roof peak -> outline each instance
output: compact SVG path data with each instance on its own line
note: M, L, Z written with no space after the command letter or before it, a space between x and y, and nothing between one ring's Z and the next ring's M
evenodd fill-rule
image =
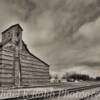
M22 26L21 28L20 24L15 24L9 27L4 31L1 33L4 33L14 27L19 27L23 32Z

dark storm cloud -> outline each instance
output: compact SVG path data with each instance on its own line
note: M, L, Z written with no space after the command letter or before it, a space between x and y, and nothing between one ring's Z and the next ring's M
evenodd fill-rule
M23 19L25 21L29 19L31 21L32 21L34 27L34 24L44 24L36 22L41 19L42 15L44 18L42 19L45 19L45 16L50 13L49 17L48 15L48 21L49 19L53 20L52 25L54 25L52 31L55 35L56 33L57 39L72 37L72 33L73 35L83 24L94 20L98 17L99 17L100 13L99 0L66 0L33 0L3 0L6 2L10 5L11 5L11 10L13 7L13 13L17 14L18 17ZM48 24L49 26L49 23ZM37 26L38 28L38 25Z
M100 47L99 45L100 41L100 33L99 35L100 29L100 0L1 0L0 3L0 23L4 25L3 27L9 23L9 25L16 22L21 23L24 29L23 36L24 34L24 39L28 45L31 51L37 53L39 57L43 58L46 61L51 65L51 70L53 69L57 70L64 69L74 66L79 63L85 62L89 62L89 63L93 62L97 62L98 65L100 57L99 55ZM95 65L97 64L92 64Z
M10 5L12 10L14 10L13 14L14 13L18 15L16 16L18 16L23 20L25 21L26 20L30 18L32 11L36 8L36 4L33 2L31 1L33 0L2 0L6 2L4 3L8 3L8 5Z
M5 2L6 3L10 5L12 7L10 7L15 15L17 14L18 18L23 20L24 21L30 20L32 26L30 27L34 27L35 26L36 28L42 24L44 23L42 22L41 24L41 20L47 18L47 20L48 24L45 24L49 27L52 27L48 25L50 24L49 20L52 20L52 23L53 27L51 31L49 30L51 32L57 35L54 35L56 39L59 39L66 40L66 38L72 37L75 32L84 24L88 22L92 21L99 17L100 13L99 0L66 0L33 0L4 0ZM45 25L44 27L46 27ZM48 15L50 16L47 16ZM71 39L72 41L72 38Z

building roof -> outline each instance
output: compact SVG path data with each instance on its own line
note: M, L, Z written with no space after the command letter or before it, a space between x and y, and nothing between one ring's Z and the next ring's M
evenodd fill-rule
M14 27L18 27L22 30L20 31L23 31L22 27L18 24L14 24L16 25L12 25L12 26L8 28L4 31L1 33L4 33L13 28Z
M23 43L23 44L25 48L28 52L29 54L37 59L41 62L48 66L50 66L42 60L37 57L33 54L31 53L27 47L27 46L23 40L22 39Z

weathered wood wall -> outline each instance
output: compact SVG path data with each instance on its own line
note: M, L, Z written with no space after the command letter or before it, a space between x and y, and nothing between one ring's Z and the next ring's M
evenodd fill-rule
M39 60L34 56L30 55L27 51L27 53L22 50L20 53L20 57L21 69L21 85L26 86L26 85L29 86L40 85L40 84L42 85L49 82L49 66L48 66ZM0 52L0 82L2 86L8 85L9 86L15 85L14 84L14 75L13 77L14 73L13 63L14 59L14 51L13 51L9 49L2 49Z
M48 66L39 60L34 56L31 55L27 52L22 51L20 56L21 58L21 62L22 76L22 81L23 85L30 85L28 84L33 85L37 85L40 84L38 85L42 84L41 85L49 82L49 66Z
M1 64L0 69L0 82L1 86L3 86L7 85L8 86L12 86L13 84L13 52L5 49L2 49L0 52L0 66Z

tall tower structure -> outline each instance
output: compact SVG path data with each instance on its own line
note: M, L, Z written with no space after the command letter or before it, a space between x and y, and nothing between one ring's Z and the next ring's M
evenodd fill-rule
M13 79L13 85L18 87L19 86L21 85L21 71L20 56L20 51L22 48L22 33L23 29L21 28L19 24L17 24L13 26L3 32L2 33L2 43L5 44L7 44L1 49L11 49L13 52L13 59L12 63L13 69L12 75ZM5 64L3 65L2 63L3 67ZM3 59L3 56L2 57Z

